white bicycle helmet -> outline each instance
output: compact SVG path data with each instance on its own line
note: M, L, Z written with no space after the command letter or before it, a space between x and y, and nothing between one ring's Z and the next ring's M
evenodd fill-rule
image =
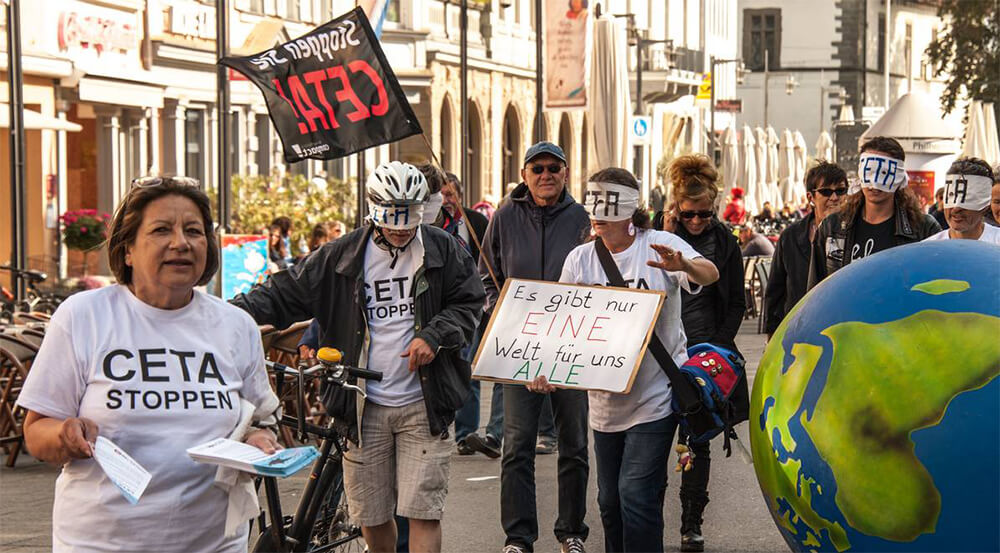
M429 188L423 174L413 165L397 161L391 161L380 164L367 179L366 184L367 199L370 204L399 206L404 205L411 205L424 203L430 196Z

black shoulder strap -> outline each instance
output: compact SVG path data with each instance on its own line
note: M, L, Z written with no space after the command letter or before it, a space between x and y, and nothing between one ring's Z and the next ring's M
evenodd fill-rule
M685 414L697 411L701 406L701 402L695 391L688 380L682 376L677 366L654 331L651 335L648 348L651 353L668 377L672 385L673 391L677 396L678 401ZM595 247L598 257L610 283L617 287L626 287L625 281L610 252L603 243L602 239L598 238L595 241Z

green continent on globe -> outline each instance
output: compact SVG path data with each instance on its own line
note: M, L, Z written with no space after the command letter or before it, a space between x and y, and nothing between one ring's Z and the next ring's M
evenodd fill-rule
M783 375L780 370L784 359L784 350L780 347L768 347L759 366L773 369L757 371L761 380L753 388L766 390L766 394L752 393L751 413L764 413L763 403L772 398L780 398L781 402L775 402L766 413L763 431L757 422L750 425L750 432L752 452L760 483L778 523L793 534L799 533L794 524L800 521L808 527L803 544L819 548L821 531L825 529L838 552L850 548L846 532L839 523L825 519L812 508L812 493L821 494L821 490L814 480L802 473L802 463L792 455L797 447L788 425L800 409L803 396L822 352L822 348L807 344L794 344L791 349L794 360ZM770 442L776 429L782 448L789 453L789 458L783 463ZM780 346L785 332L784 324L772 338L774 345ZM783 498L795 510L791 514L778 503Z
M941 295L951 293L962 292L970 288L970 284L966 281L947 279L938 279L921 283L912 286L911 291L918 291L933 295Z
M837 483L836 502L850 526L866 534L897 541L913 541L923 533L934 533L941 506L941 497L930 474L915 455L911 432L940 423L949 402L961 393L983 387L1000 373L1000 318L977 313L949 313L928 309L896 321L877 324L844 321L822 331L833 342L833 354L825 386L810 418L802 423L820 454L832 470Z

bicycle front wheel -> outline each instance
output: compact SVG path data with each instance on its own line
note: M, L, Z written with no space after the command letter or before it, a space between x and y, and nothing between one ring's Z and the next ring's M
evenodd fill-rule
M365 549L365 543L362 537L361 528L351 521L349 509L343 484L343 472L341 471L334 479L318 515L311 536L312 551L322 552L351 553L363 553Z

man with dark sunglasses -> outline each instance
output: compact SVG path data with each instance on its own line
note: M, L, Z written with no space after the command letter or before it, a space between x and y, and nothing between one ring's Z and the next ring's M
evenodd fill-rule
M566 190L569 174L563 149L549 142L540 142L527 149L521 172L523 180L494 215L487 228L482 247L483 258L490 260L497 280L495 284L482 259L479 268L487 294L487 311L492 311L506 278L536 279L555 282L559 281L565 257L589 235L590 225L588 213ZM501 522L506 535L504 553L530 553L538 536L538 522L536 514L535 475L536 436L545 395L532 392L522 385L503 385L504 411L503 452L501 482ZM558 437L558 511L554 532L564 551L581 552L589 530L584 521L587 501L588 465L588 400L586 391L562 389L550 394Z
M813 209L807 216L792 224L781 233L774 252L765 295L764 326L768 339L773 334L787 313L805 295L808 276L811 244L819 225L829 213L835 211L846 196L849 188L845 171L835 164L821 161L807 172L805 181L808 199Z

